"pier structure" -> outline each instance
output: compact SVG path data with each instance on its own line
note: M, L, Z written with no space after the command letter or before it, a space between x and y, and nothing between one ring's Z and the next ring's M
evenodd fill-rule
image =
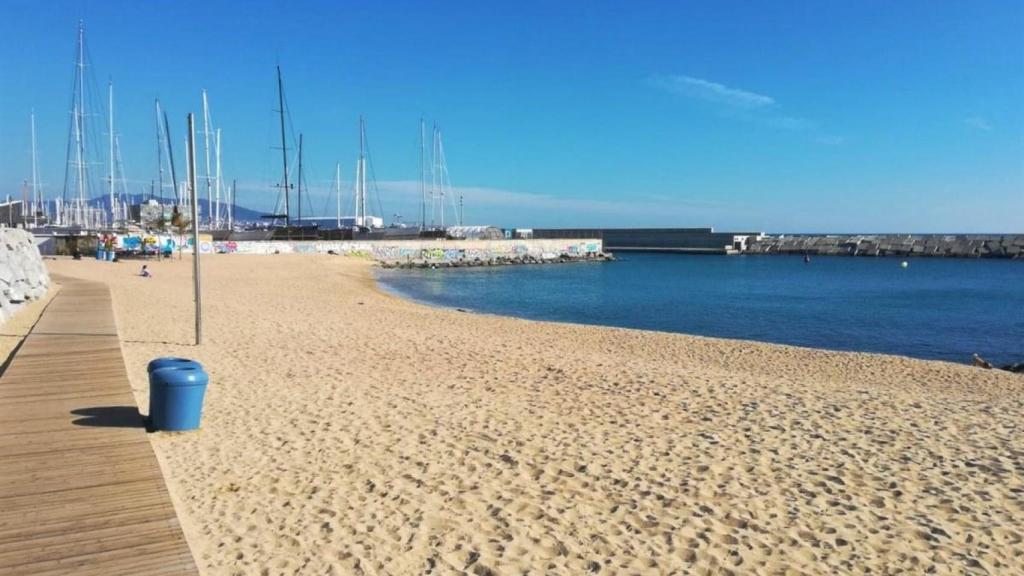
M656 252L710 254L733 254L745 252L751 242L760 238L764 234L760 232L715 232L713 228L576 228L554 229L530 229L529 236L536 239L561 239L592 238L601 239L605 250L612 252Z

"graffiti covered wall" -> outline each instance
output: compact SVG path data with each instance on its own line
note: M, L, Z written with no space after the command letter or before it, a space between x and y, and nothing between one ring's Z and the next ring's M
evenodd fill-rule
M538 259L556 259L563 255L575 257L596 256L602 252L602 241L595 239L547 239L541 240L525 239L503 240L418 240L396 241L230 241L218 242L200 239L200 253L241 254L305 254L334 252L340 254L370 258L379 261L395 262L420 261L450 262L530 257Z
M164 234L124 234L110 233L97 235L96 240L99 248L120 253L151 254L161 253L169 254L180 249L184 252L192 252L192 239L190 235ZM199 234L200 245L212 245L212 236L208 234Z

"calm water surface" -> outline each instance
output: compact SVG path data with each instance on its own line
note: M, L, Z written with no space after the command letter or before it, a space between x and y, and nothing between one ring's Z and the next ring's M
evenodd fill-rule
M378 270L378 279L386 289L426 303L525 318L604 325L773 342L819 348L899 354L920 358L967 362L975 352L994 363L1024 362L1024 262L1000 260L913 259L905 270L895 258L816 257L807 265L797 256L710 256L619 254L617 262L434 270Z

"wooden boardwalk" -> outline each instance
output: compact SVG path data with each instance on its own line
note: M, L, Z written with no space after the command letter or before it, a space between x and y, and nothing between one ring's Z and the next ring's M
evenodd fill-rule
M61 288L0 377L0 575L31 574L120 575L124 574L173 575L197 574L194 560L179 524L130 387L121 352L108 289L104 284L61 278Z

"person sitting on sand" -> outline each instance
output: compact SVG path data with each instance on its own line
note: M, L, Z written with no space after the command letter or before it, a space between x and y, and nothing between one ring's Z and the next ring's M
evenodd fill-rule
M140 276L148 278L153 276L149 270L148 271L148 266L144 264L141 269Z

